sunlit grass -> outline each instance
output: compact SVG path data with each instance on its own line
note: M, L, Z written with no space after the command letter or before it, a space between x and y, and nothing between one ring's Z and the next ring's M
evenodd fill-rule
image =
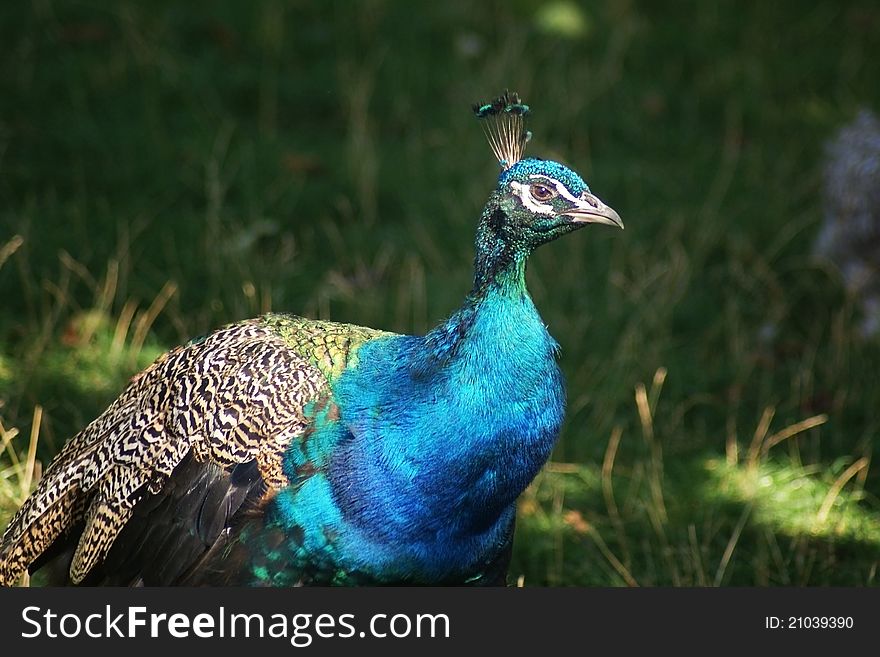
M153 343L138 349L136 357L130 354L126 344L120 342L109 317L95 312L73 317L63 334L62 341L43 352L40 357L41 369L37 377L47 385L54 380L63 380L67 386L82 394L117 395L122 385L132 373L148 365L167 349Z
M786 534L848 539L871 543L880 551L880 511L875 500L869 505L865 499L865 493L860 482L848 482L849 486L839 489L836 485L839 479L852 464L843 459L826 467L817 466L807 467L767 461L754 468L730 466L721 460L714 459L706 462L705 467L711 475L702 491L705 496L721 496L726 500L752 505L752 521Z

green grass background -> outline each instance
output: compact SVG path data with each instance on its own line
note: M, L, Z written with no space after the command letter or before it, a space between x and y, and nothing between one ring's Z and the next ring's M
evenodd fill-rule
M861 107L880 107L880 10L875 2L582 2L518 0L483 2L118 2L34 0L0 6L0 472L0 527L58 447L118 395L129 376L166 349L222 324L272 309L408 332L423 332L454 309L470 286L474 223L498 173L469 105L510 87L532 106L530 153L563 161L577 169L626 222L627 230L589 229L540 249L529 265L530 292L562 350L569 400L567 422L552 461L522 498L512 578L526 585L875 585L880 551L880 479L873 465L880 422L880 341L858 337L859 308L845 293L839 273L809 253L822 216L822 144Z

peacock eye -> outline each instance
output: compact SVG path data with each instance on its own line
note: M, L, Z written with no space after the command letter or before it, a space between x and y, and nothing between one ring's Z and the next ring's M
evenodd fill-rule
M548 201L556 196L556 192L545 185L536 183L530 186L530 192L534 199L543 202Z

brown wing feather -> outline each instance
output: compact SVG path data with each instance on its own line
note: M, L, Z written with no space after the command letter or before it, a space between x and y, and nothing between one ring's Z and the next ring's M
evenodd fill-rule
M137 376L105 412L64 446L31 496L12 519L0 544L0 585L12 585L36 558L64 533L85 521L70 569L71 580L77 584L101 561L130 517L136 504L149 492L157 493L183 458L191 452L196 460L228 467L256 459L264 482L272 489L286 484L280 463L285 447L308 425L303 413L304 404L320 395L328 383L319 369L262 320L252 320L220 329L202 341L170 351Z

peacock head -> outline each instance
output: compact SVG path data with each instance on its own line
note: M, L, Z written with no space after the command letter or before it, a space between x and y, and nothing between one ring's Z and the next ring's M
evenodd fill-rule
M524 118L529 112L529 107L521 102L516 93L506 93L489 103L474 106L475 115L481 120L489 142L503 169L496 190L490 199L485 217L494 232L504 239L523 246L528 250L590 224L603 224L623 228L623 223L617 212L597 198L578 174L566 166L554 161L522 157L530 133L524 130Z
M609 225L623 229L623 223L616 211L605 204L591 192L588 186L576 172L558 162L530 158L519 161L504 171L499 178L496 200L511 230L521 234L534 245L546 242L592 223Z

